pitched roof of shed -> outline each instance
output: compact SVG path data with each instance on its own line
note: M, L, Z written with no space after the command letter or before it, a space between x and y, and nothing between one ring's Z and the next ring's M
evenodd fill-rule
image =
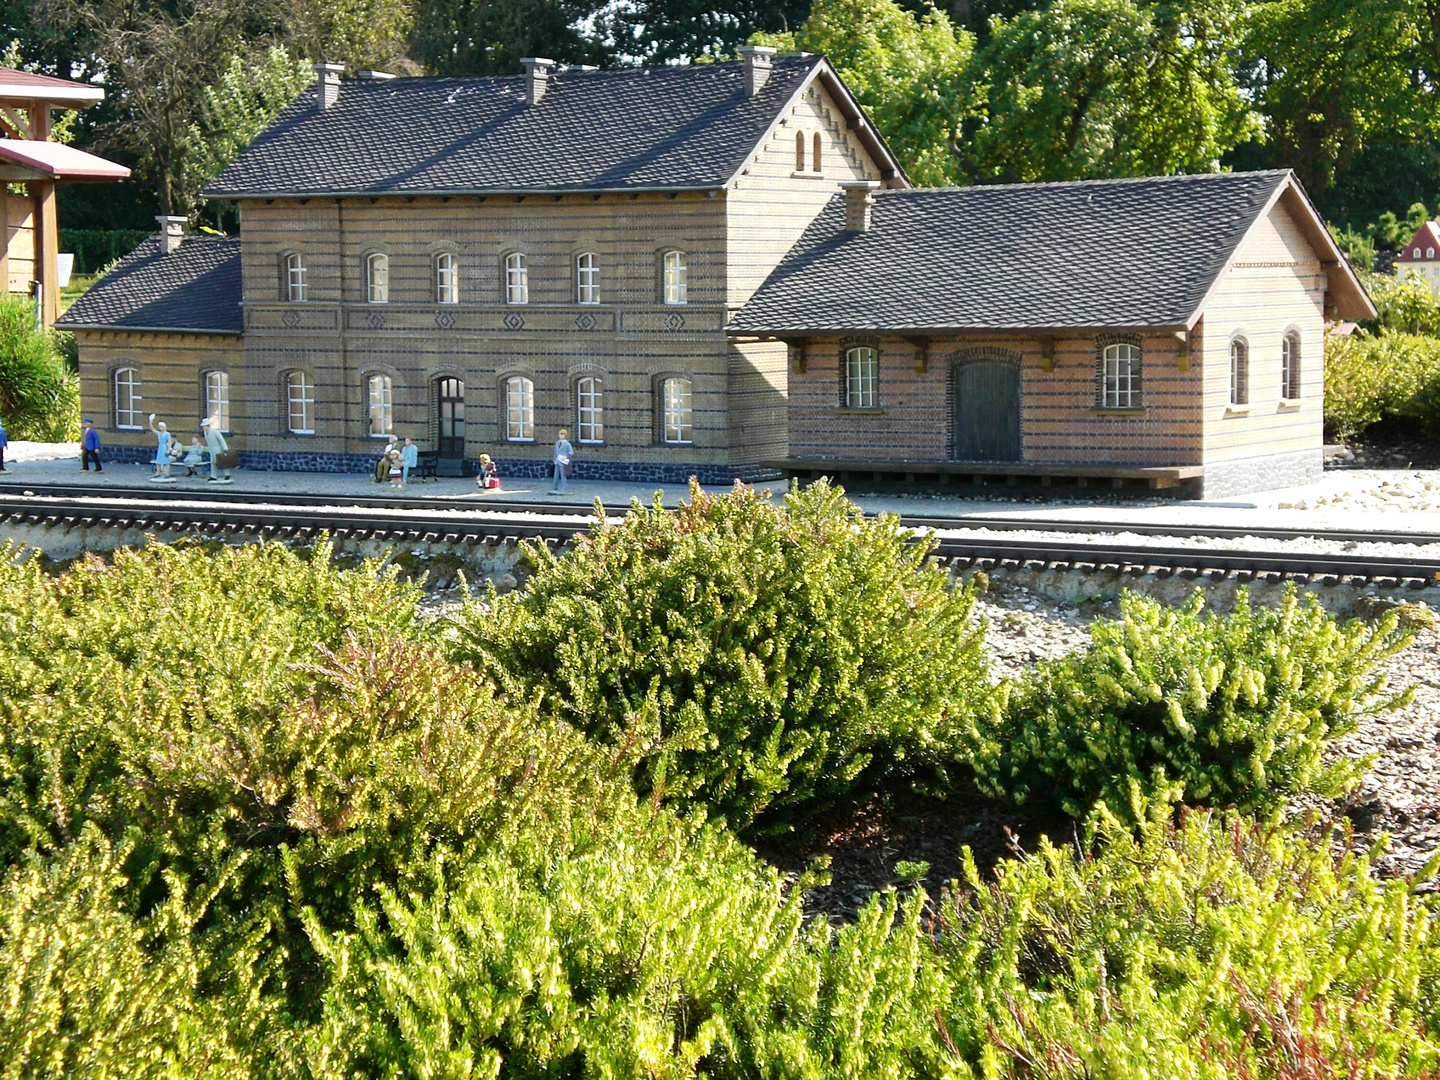
M149 237L73 304L56 325L66 329L82 328L151 330L235 334L243 332L240 239L198 235L187 237L175 252L161 255L158 237Z
M1328 271L1338 259L1343 269L1330 286L1341 289L1346 306L1364 314L1369 301L1329 240L1288 170L1117 180L877 192L869 231L846 232L844 195L836 196L730 324L732 333L765 333L876 330L959 330L1190 327L1252 225L1283 195Z
M320 111L315 86L300 94L206 190L205 195L231 198L288 195L489 193L721 188L736 174L790 100L814 74L824 74L858 116L860 111L822 56L795 54L777 58L765 85L754 98L746 96L743 64L731 63L620 70L558 70L550 74L543 99L532 107L525 104L526 75L345 81L332 107ZM899 177L898 166L867 121L859 130Z

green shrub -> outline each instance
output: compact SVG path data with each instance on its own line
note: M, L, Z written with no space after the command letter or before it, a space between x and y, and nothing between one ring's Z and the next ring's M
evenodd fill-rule
M1276 607L1252 609L1246 590L1240 590L1233 613L1223 616L1203 611L1203 596L1198 590L1187 607L1172 610L1134 593L1121 596L1119 621L1096 621L1086 651L1038 665L1032 677L1015 690L1000 737L973 756L984 788L1022 803L1052 804L1079 819L1098 801L1120 816L1128 814L1132 782L1149 798L1178 787L1186 804L1234 805L1247 810L1273 807L1283 795L1304 791L1338 793L1363 764L1344 760L1326 764L1324 752L1330 741L1353 730L1361 714L1399 706L1409 695L1386 695L1386 678L1374 671L1378 662L1407 646L1411 634L1397 630L1393 614L1374 627L1354 620L1340 627L1311 595L1300 601L1292 587Z
M953 991L945 1028L960 1055L985 1077L1114 1078L1190 1077L1199 1080L1319 1080L1434 1075L1440 1064L1440 911L1432 897L1417 897L1409 880L1374 881L1367 857L1270 826L1204 812L1188 812L1177 825L1142 810L1139 836L1102 809L1076 844L1058 847L1043 841L1035 853L1001 866L997 881L984 884L967 854L967 886L942 902L939 915L942 964Z
M1377 310L1377 317L1361 324L1368 333L1375 336L1390 334L1431 334L1440 332L1440 302L1424 281L1417 278L1400 279L1393 275L1378 273L1360 273L1360 277Z
M1325 348L1325 426L1330 436L1343 441L1363 433L1370 426L1383 419L1402 419L1428 438L1440 438L1440 337L1416 334L1391 333L1376 337L1360 334L1343 337L1328 336Z
M0 297L0 410L9 438L48 441L62 441L79 438L79 379L67 369L49 334L36 326L34 302L27 297L13 294Z
M867 519L836 489L820 482L788 495L779 507L739 484L732 494L713 498L692 485L691 501L674 512L636 504L621 524L597 526L563 559L536 545L530 552L536 568L523 591L467 609L456 654L512 686L540 692L557 715L606 742L616 742L633 717L653 708L670 750L651 759L642 786L678 799L698 800L742 829L766 814L765 828L782 828L854 792L913 772L929 759L937 731L959 723L989 695L981 629L972 617L973 594L926 561L926 550L891 516Z

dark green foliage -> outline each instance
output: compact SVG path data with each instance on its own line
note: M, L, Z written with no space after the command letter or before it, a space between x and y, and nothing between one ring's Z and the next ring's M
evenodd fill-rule
M572 554L558 559L541 546L531 550L536 570L523 591L468 608L455 654L512 686L543 694L546 708L607 743L618 742L636 717L654 712L669 748L649 762L644 785L672 797L702 803L738 827L782 828L860 790L914 773L931 759L933 732L964 722L989 696L981 630L972 616L973 594L926 561L926 552L892 516L866 519L838 490L822 483L791 493L779 507L744 486L721 498L692 487L691 502L675 512L636 504L621 525L597 525Z
M1328 437L1344 441L1364 433L1372 424L1388 419L1404 421L1409 430L1432 436L1440 435L1440 336L1400 332L1327 338L1325 353L1325 424ZM1417 297L1412 310L1419 316L1426 315L1428 294ZM1402 286L1407 294L1424 293L1423 286Z
M110 264L127 255L142 242L153 234L153 230L123 229L61 229L59 237L60 249L75 254L73 273L86 275L98 273Z
M34 302L27 296L11 294L0 297L0 410L9 438L55 441L79 437L79 391L77 379L68 371L49 334L37 327Z
M1120 817L1130 816L1133 784L1146 798L1164 798L1174 791L1186 803L1261 809L1275 807L1284 795L1311 790L1334 795L1359 771L1356 762L1327 763L1323 752L1332 740L1353 730L1361 714L1399 706L1409 694L1387 694L1385 676L1375 674L1376 663L1406 647L1411 635L1397 630L1393 615L1374 627L1355 620L1341 627L1308 595L1302 602L1291 588L1277 607L1254 609L1242 588L1232 613L1222 616L1203 611L1203 595L1197 591L1187 608L1171 609L1133 593L1122 596L1119 621L1096 621L1091 630L1092 644L1085 652L1042 664L1016 690L998 738L973 755L983 788L1021 803L1047 802L1080 819L1099 801Z

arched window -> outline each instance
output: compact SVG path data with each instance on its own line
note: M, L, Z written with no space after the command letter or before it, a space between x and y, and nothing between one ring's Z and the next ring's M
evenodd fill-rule
M393 405L392 380L390 376L377 374L369 376L367 385L368 395L369 436L384 438L393 432Z
M459 302L458 276L458 264L456 254L445 252L436 256L435 269L436 302L440 304L455 304Z
M868 346L856 346L845 350L845 405L850 408L877 408L878 349Z
M597 444L603 442L603 388L600 378L587 376L577 380L576 387L577 418L576 423L578 441L583 444Z
M689 443L693 441L692 383L690 379L682 377L667 377L661 383L662 441L669 444Z
M512 252L505 257L505 302L509 304L522 305L528 303L528 276L526 256L519 252Z
M1229 402L1233 405L1243 405L1248 403L1248 344L1242 337L1231 340L1229 366Z
M377 252L366 256L366 298L368 303L381 304L388 302L388 255Z
M818 173L822 171L822 137L821 133L817 131L813 137L813 150L811 167L813 172Z
M1099 377L1100 393L1099 407L1109 409L1139 409L1142 405L1142 351L1139 346L1129 343L1116 343L1105 346L1102 351Z
M287 406L287 426L290 433L311 435L315 433L314 422L314 384L307 374L301 371L293 371L286 376Z
M1435 250L1433 247L1431 247L1426 249L1426 259L1433 259Z
M677 250L665 252L662 262L662 299L665 304L687 304L688 287L685 254Z
M1299 399L1301 392L1301 345L1299 333L1290 330L1282 339L1281 398L1287 400Z
M520 376L512 376L507 379L505 384L506 412L506 439L510 441L532 441L534 437L534 385L531 379Z
M288 302L301 303L308 301L308 292L306 278L306 270L302 254L297 253L289 253L285 259L284 295Z
M804 131L797 131L795 139L795 171L800 172L805 171L806 139Z
M577 256L575 261L576 273L576 299L578 304L596 304L600 302L598 279L598 260L596 254L587 252Z
M126 367L114 371L112 379L114 406L114 426L120 429L141 429L143 414L139 372L136 368Z
M205 416L217 423L222 432L230 432L230 402L228 373L221 371L211 371L206 373L204 379L205 401Z

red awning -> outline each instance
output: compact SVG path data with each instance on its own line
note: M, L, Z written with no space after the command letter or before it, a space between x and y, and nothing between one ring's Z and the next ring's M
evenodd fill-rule
M7 166L33 171L37 176L58 180L123 180L131 175L130 169L97 156L60 143L15 139L0 139L0 170Z

